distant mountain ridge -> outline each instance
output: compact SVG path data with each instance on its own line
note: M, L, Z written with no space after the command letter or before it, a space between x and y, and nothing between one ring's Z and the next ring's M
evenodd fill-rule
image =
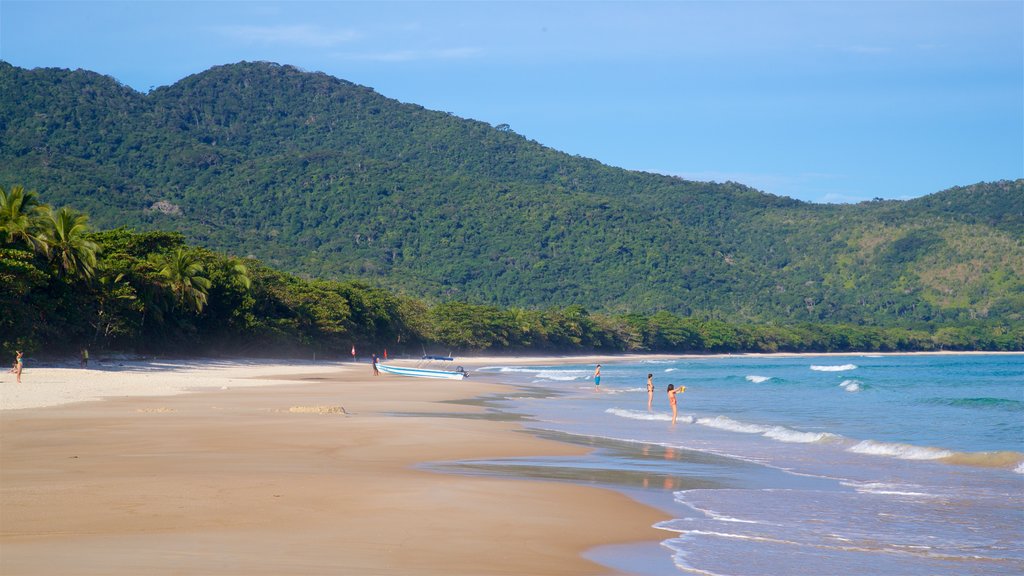
M580 305L592 310L651 313L658 310L739 320L791 322L816 321L891 324L980 320L1023 321L1024 297L1024 180L975 184L904 202L885 201L848 205L816 205L766 194L737 183L702 183L615 168L547 148L509 130L391 100L369 89L327 75L269 63L221 65L144 95L93 72L52 69L25 70L0 61L0 182L38 190L47 202L87 211L96 226L181 230L193 242L240 255L252 255L284 270L324 278L361 277L416 296L525 307Z

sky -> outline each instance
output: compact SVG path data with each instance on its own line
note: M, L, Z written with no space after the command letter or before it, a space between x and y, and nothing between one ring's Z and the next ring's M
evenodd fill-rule
M772 194L813 202L848 203L879 198L905 200L976 182L1024 178L1024 0L997 2L971 1L731 1L409 2L275 1L94 1L0 0L0 59L23 68L50 67L92 70L144 93L221 64L262 60L324 73L368 87L389 98L496 125L508 124L515 133L555 149L618 167L705 181L735 181Z

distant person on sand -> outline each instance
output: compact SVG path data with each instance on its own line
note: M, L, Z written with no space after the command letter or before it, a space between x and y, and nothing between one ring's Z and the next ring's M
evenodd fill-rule
M378 358L376 354L373 354L372 359L372 367L374 377L379 375L378 364Z
M597 363L594 373L593 377L594 379L595 389L599 389L601 376L600 373L601 369L601 365Z
M89 353L87 348L83 347L81 350L81 368L87 368L89 359Z
M668 384L667 391L668 397L672 412L672 424L676 424L677 414L677 402L676 395L685 391L686 387L681 385L677 390L673 384Z
M21 376L23 369L23 351L16 351L16 359L14 367L14 371L16 375L16 379L17 383L21 383Z
M649 373L647 377L647 382L648 404L648 411L651 411L652 407L653 397L654 391L653 378L653 374Z

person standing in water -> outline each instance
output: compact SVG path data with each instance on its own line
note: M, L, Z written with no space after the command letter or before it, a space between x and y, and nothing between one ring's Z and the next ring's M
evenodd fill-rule
M676 395L685 391L686 387L681 385L677 390L673 384L668 384L667 391L668 397L672 412L672 425L676 424L677 414L677 402Z
M647 377L647 382L648 404L648 411L652 411L652 406L654 390L653 379L653 374L649 373Z
M599 389L601 377L600 373L601 369L601 365L597 363L594 373L593 377L594 379L595 389Z

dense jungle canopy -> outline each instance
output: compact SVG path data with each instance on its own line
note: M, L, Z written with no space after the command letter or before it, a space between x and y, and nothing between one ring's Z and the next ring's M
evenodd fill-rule
M326 307L320 326L332 325L338 340L429 342L475 349L526 342L516 336L483 333L474 337L409 316L409 324L364 334L341 318L360 292L414 308L438 322L446 315L518 315L522 326L542 326L545 313L609 321L630 337L588 342L617 349L716 348L684 337L643 342L652 320L732 327L847 327L845 333L897 330L927 336L923 347L951 345L935 337L943 329L973 334L954 346L1006 348L1024 323L1024 181L1000 181L955 188L910 201L879 201L850 205L816 205L770 195L736 183L705 183L619 169L547 148L503 126L493 126L389 99L369 89L322 74L269 63L242 63L217 67L142 95L108 77L81 70L21 69L0 61L0 183L9 194L16 186L55 206L70 207L66 218L87 213L99 269L93 278L80 278L94 290L115 269L132 288L137 309L144 290L170 285L150 258L164 258L178 249L197 255L207 275L241 264L252 278L244 300L270 276ZM1 295L16 307L73 276L31 241L9 235L3 243L5 286ZM196 317L164 333L171 340L207 333L199 324L227 326L213 314L253 314L252 322L268 311L218 305L216 291L230 284L211 276L207 305ZM85 283L44 303L33 300L33 314L44 313ZM135 321L142 333L160 322L148 308ZM160 313L165 321L176 316L168 299ZM186 298L171 291L165 296L183 306ZM587 340L554 340L572 348ZM793 341L817 341L806 333Z

